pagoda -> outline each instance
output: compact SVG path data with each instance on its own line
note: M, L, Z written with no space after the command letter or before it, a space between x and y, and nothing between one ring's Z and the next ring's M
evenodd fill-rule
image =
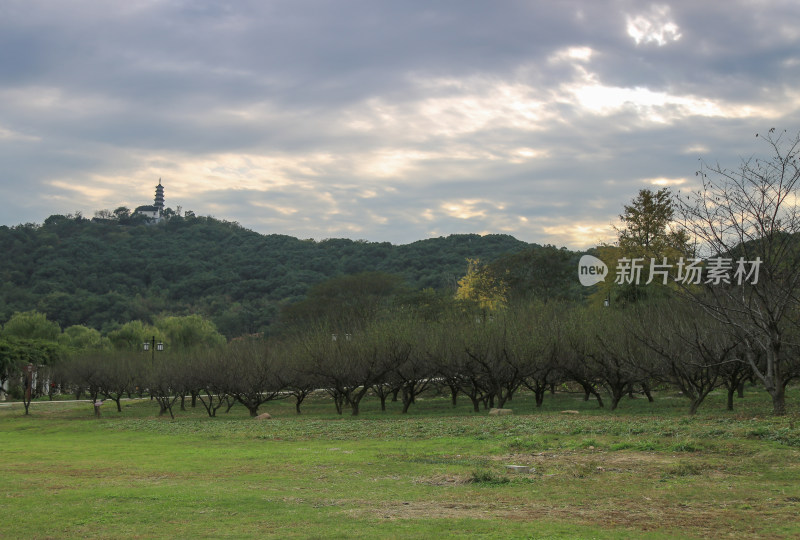
M161 182L161 178L159 178L159 182L155 189L155 196L153 205L146 205L137 207L134 213L144 215L150 220L158 223L164 219L164 188Z

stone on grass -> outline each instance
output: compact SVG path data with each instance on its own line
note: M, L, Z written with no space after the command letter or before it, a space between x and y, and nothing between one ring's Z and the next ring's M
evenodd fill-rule
M271 415L268 413L263 413L254 418L257 420L267 420L271 419Z
M579 414L579 411L577 410L561 410L563 411L559 411L563 414Z
M532 467L528 466L514 465L506 465L506 468L508 472L519 473L529 473L533 470Z
M489 415L511 415L513 411L510 409L495 408L491 408L489 411Z

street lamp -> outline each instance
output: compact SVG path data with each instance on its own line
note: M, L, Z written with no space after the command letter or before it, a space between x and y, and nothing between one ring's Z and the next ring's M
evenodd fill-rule
M147 341L143 342L143 349L145 352L149 350L151 351L151 359L154 360L154 356L156 351L162 352L164 350L164 346L163 342L156 343L154 335L151 340L152 341Z

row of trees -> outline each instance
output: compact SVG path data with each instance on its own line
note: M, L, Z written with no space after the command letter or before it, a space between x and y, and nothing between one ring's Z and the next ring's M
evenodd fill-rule
M149 392L161 405L161 413L171 413L176 400L200 401L210 416L239 402L255 417L263 404L274 399L294 399L299 414L304 399L313 391L328 393L340 415L346 409L358 416L362 399L375 394L385 410L386 399L402 400L402 412L407 412L422 392L435 390L449 394L455 407L459 396L468 400L476 413L481 407L504 406L519 390L530 390L540 406L548 389L570 387L603 406L609 397L612 411L634 387L652 398L649 390L658 386L677 389L689 400L689 413L695 413L711 390L726 387L731 410L736 390L755 375L749 364L747 344L719 323L697 324L703 317L692 304L672 301L616 310L578 306L561 302L516 304L501 311L457 310L431 321L418 313L390 312L368 323L351 321L352 326L320 325L281 339L244 339L221 347L149 356L145 354L81 355L61 364L52 377L66 388L86 389L93 400L99 396L116 401L127 394ZM757 367L764 370L765 358L754 358ZM793 373L800 374L800 363L792 363Z
M768 156L745 159L734 169L702 162L694 189L673 193L667 188L656 191L644 189L621 213L617 243L598 247L596 253L609 268L609 273L589 301L596 306L608 302L615 307L644 306L663 301L675 302L675 306L666 309L683 311L685 305L691 306L693 330L685 324L684 339L706 333L709 328L726 336L725 340L770 395L775 414L786 412L786 387L797 375L797 328L800 321L800 163L800 137L772 131L761 137L768 150ZM476 286L470 296L489 306L501 299L509 280L491 264L468 281ZM691 268L697 278L687 279ZM632 271L633 265L638 265L641 271ZM656 268L658 280L652 280Z
M195 348L217 347L227 342L211 322L197 315L185 316L165 316L157 318L153 326L139 321L130 321L105 336L95 329L80 325L73 325L62 330L56 322L48 320L44 313L31 311L15 313L0 329L0 388L8 387L13 397L21 398L25 387L16 377L29 364L36 367L37 372L41 371L41 376L37 375L32 382L31 398L53 393L46 374L51 369L71 357L100 354L112 357L118 352L142 351L143 343L154 341L168 343L170 348L176 351L183 351Z

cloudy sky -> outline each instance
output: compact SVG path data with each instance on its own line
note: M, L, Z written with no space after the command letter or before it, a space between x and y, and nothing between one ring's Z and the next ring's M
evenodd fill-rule
M259 0L234 2L142 0L0 0L0 224L39 223L50 215L151 204L158 177L163 178L168 206L237 222L255 231L320 239L338 237L402 243L455 233L506 233L528 241L582 249L607 239L622 207L642 188L691 187L700 158L734 167L742 158L765 150L754 134L774 127L796 133L800 128L800 5L795 1L565 1Z

